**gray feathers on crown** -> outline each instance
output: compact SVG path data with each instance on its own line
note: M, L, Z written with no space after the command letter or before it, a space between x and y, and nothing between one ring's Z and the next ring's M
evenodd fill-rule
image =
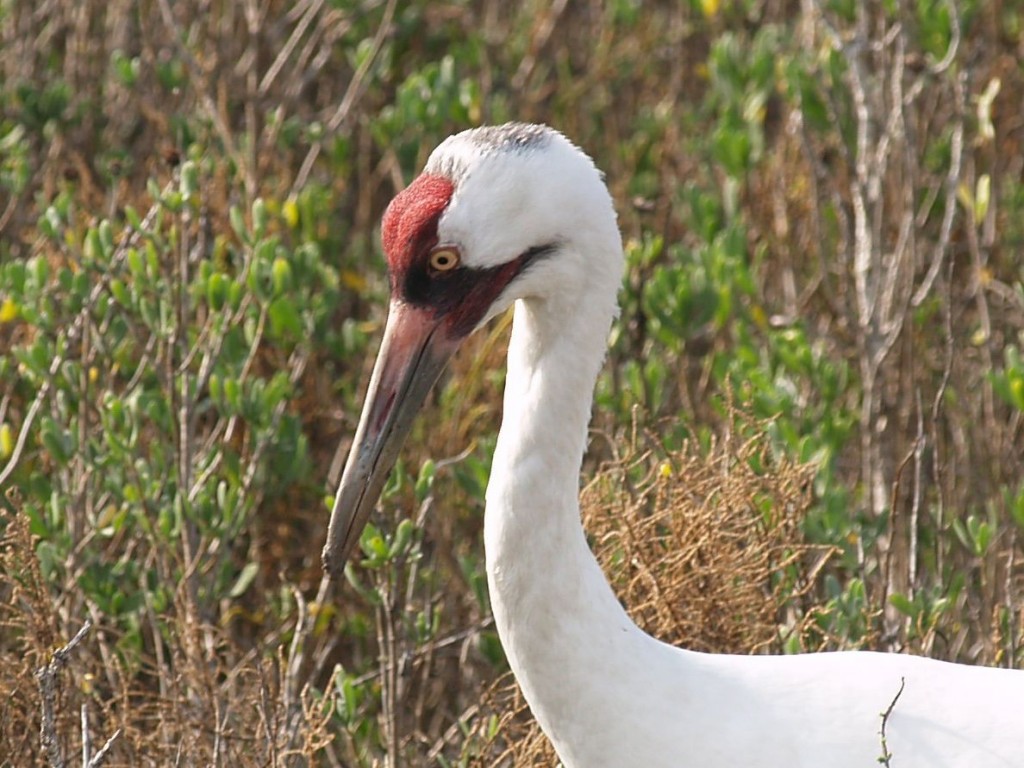
M549 144L555 134L554 130L544 125L513 122L497 126L486 126L468 130L458 135L459 139L475 145L482 155L506 152L523 152L543 148ZM460 158L450 153L432 156L424 171L442 175L458 183L467 172Z

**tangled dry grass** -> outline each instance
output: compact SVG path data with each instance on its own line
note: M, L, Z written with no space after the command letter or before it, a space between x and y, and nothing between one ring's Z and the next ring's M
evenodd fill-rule
M89 766L195 766L216 764L246 766L314 764L314 756L331 737L327 731L328 712L305 689L295 690L286 650L271 664L259 649L242 649L216 628L182 625L145 659L125 659L102 622L88 622L75 640L60 635L61 618L41 573L36 537L31 533L27 516L21 513L2 519L5 531L0 539L0 624L8 650L0 667L0 742L4 747L0 765L11 768L32 765L64 766L74 754L90 755ZM220 639L213 647L203 644L210 635ZM107 740L113 748L108 755L100 754Z

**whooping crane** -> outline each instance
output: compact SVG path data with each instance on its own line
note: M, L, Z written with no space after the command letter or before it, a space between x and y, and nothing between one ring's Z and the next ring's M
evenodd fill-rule
M881 758L880 717L904 686L886 724L887 747L893 768L1024 768L1024 672L959 665L906 655L852 652L781 656L744 656L697 653L666 645L640 631L619 604L586 543L579 516L578 482L596 378L602 362L624 264L612 200L593 161L558 132L540 125L511 124L465 131L446 140L432 153L422 174L392 201L383 219L382 237L390 271L392 293L387 324L356 435L335 500L324 555L325 568L338 575L373 508L413 418L452 353L473 330L514 303L503 417L487 491L484 530L487 574L496 625L511 667L536 718L569 768L630 767L869 768Z

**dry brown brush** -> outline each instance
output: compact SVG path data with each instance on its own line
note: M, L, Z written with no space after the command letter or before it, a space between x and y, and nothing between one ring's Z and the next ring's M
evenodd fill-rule
M60 610L66 601L52 595L42 576L36 551L39 540L30 533L28 517L21 512L3 518L4 533L0 540L0 628L5 639L0 674L0 766L63 765L127 766L206 765L261 766L307 765L331 738L326 727L329 714L305 687L295 691L295 660L278 637L282 651L270 662L262 650L241 648L216 627L180 626L161 638L162 646L140 661L124 658L108 628L86 620L76 638L61 636ZM99 755L109 740L110 752Z

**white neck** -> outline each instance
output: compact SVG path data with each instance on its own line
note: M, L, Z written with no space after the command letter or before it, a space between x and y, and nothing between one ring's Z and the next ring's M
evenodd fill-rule
M576 301L572 295L518 301L509 348L503 420L496 447L488 489L484 531L489 587L497 628L511 666L538 721L565 757L560 744L576 741L570 733L557 733L556 727L593 726L569 715L585 700L602 698L596 689L602 677L593 672L621 659L637 658L635 643L651 642L633 624L614 595L587 544L581 524L578 499L580 466L585 447L594 385L606 348L608 331L616 309L615 295L619 282L620 259L612 259L606 274L589 275L586 288L575 293L587 301Z

